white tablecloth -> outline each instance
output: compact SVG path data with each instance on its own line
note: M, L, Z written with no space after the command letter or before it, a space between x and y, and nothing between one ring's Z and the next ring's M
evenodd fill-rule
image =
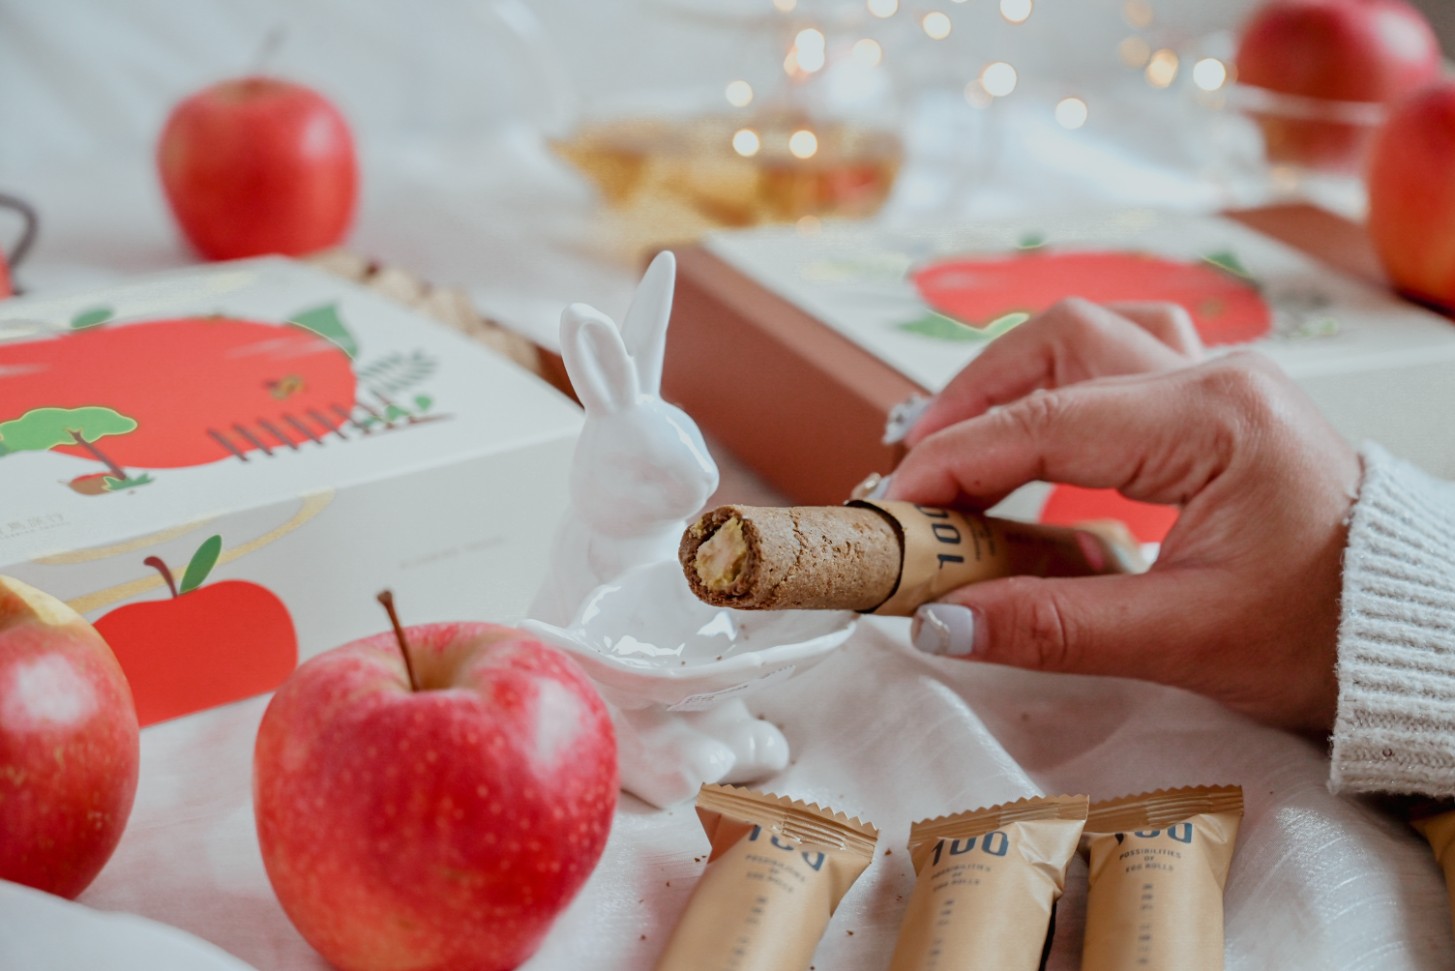
M795 749L793 764L765 787L862 816L881 827L880 855L848 894L816 953L816 966L844 971L878 971L886 966L914 879L904 845L911 820L1039 793L1083 792L1099 798L1167 786L1231 782L1243 786L1247 809L1226 894L1227 966L1235 971L1434 970L1455 963L1444 885L1425 845L1402 824L1363 802L1332 796L1325 787L1326 761L1320 745L1254 724L1190 694L1134 682L1034 674L914 655L905 645L905 621L875 620L807 676L768 689L752 707L785 730ZM142 915L193 933L265 971L320 968L324 965L294 931L268 888L250 816L251 743L267 699L259 698L145 730L138 802L121 847L81 902L98 909ZM527 967L530 971L631 970L649 968L687 899L708 844L689 804L660 812L624 795L602 863ZM1084 908L1085 867L1076 861L1060 908L1051 969L1076 969ZM45 926L30 912L10 913L0 894L0 967L21 967L9 959ZM60 955L67 939L46 935ZM103 935L114 930L98 922L88 932ZM76 968L60 961L24 967Z

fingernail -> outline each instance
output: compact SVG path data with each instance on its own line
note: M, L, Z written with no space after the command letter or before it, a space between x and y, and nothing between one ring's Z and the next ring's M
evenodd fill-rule
M877 473L870 473L867 477L854 487L851 493L851 498L863 500L877 500L883 498L889 486L890 476Z
M882 443L887 446L901 442L925 411L933 399L923 395L916 394L892 407L888 413Z
M972 654L974 646L975 616L971 609L960 605L944 603L935 603L922 606L915 611L911 631L911 640L914 647L925 654L952 657L966 657Z

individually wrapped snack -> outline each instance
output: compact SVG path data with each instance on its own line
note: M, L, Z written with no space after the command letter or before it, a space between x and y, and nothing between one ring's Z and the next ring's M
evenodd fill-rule
M738 971L805 971L831 916L845 893L872 860L879 832L871 825L819 806L738 787L704 784L696 808L712 846L707 865L656 967L656 971L706 971L711 968Z
M1450 900L1452 927L1455 927L1455 807L1444 805L1423 807L1411 818L1411 824L1429 843L1436 859L1443 871Z
M1035 971L1041 964L1056 901L1063 891L1067 865L1076 851L1089 806L1085 795L1033 798L919 822L911 826L909 849L917 881L899 932L890 971L945 971L952 968L992 968L1002 971Z
M1223 893L1243 810L1242 788L1236 786L1181 788L1125 797L1092 805L1082 838L1082 849L1088 856L1089 882L1082 971L1117 971L1148 968L1202 971L1224 967Z
M1135 572L1144 568L1136 542L1109 526L1078 529L1026 523L896 501L853 500L843 506L783 507L722 506L705 513L685 530L678 554L692 592L709 604L742 609L837 609L902 616L966 583L1014 575L1053 577Z

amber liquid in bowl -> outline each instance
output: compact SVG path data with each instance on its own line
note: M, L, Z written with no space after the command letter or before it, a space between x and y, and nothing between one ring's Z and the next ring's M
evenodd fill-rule
M653 117L640 117L592 123L553 145L555 152L590 178L611 206L645 215L663 209L700 216L706 226L740 226L796 220L805 216L858 218L874 214L887 199L903 159L903 145L896 134L856 123L812 122L788 116L746 120L742 117L700 116L681 120ZM735 147L734 138L744 131L752 132L747 153ZM799 134L806 131L812 133L811 143Z

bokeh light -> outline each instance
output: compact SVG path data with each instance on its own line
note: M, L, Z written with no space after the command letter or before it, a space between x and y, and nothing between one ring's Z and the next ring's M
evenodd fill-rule
M1001 14L1010 23L1017 24L1025 22L1030 16L1033 10L1033 0L1001 0L999 5Z
M727 85L725 91L725 97L730 104L736 107L745 107L751 103L754 97L753 89L747 81L741 80L734 80Z
M818 149L818 140L812 131L805 129L800 129L793 132L789 139L789 151L796 157L800 159L808 159L815 155Z
M952 23L949 17L944 12L935 11L925 14L920 24L926 35L935 40L943 40L950 35L952 28Z
M1087 122L1089 114L1088 107L1085 101L1077 97L1067 97L1058 102L1055 107L1054 114L1057 121L1061 126L1069 130L1079 129Z
M1015 90L1018 80L1018 75L1014 68L1006 62L992 62L983 69L980 80L986 92L995 97L1003 97L1009 95Z

